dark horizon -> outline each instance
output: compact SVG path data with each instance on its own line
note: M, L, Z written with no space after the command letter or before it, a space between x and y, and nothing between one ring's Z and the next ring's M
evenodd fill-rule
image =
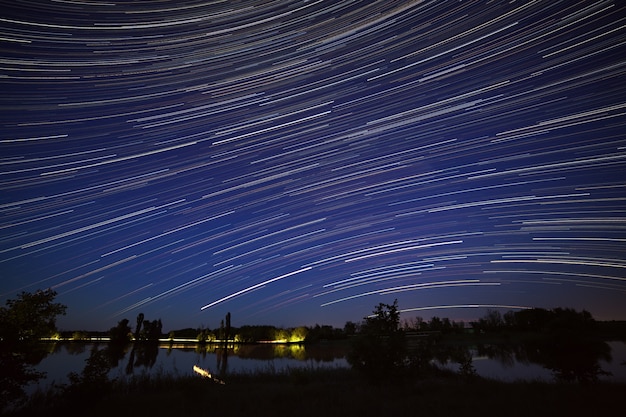
M626 81L625 6L613 1L584 1L569 5L546 2L308 2L184 3L147 1L118 4L73 2L6 3L1 19L3 52L0 72L0 305L20 292L52 287L69 310L58 322L59 328L107 330L124 317L163 317L165 327L214 326L230 311L235 323L273 323L277 326L328 324L337 327L370 314L374 305L398 300L404 318L419 316L470 320L482 316L487 308L553 308L557 306L589 311L598 320L626 320Z
M470 329L473 325L486 318L490 312L497 312L502 318L507 313L516 313L523 310L510 310L485 308L483 314L471 319L454 319L447 316L441 316L436 314L428 315L408 315L401 310L400 326L402 326L414 324L415 320L422 320L427 323L434 319L447 320L452 323L463 324L464 329ZM231 323L232 328L236 330L246 326L255 327L272 327L278 329L292 329L300 327L305 327L311 329L320 326L320 327L329 326L334 329L343 330L348 322L352 323L359 326L363 323L370 314L355 320L348 320L338 325L317 322L313 324L303 324L287 326L268 323ZM193 329L194 330L205 330L216 331L220 329L220 324L223 318L217 318L214 326L202 324L197 326L185 326L173 328L167 325L167 318L161 317L145 317L146 320L161 320L163 324L163 335L167 335L169 332ZM81 331L99 333L106 333L119 322L116 322L104 330L80 328L69 329L58 327L58 333L80 332ZM626 324L626 320L617 320L613 319L603 320L596 317L590 312L586 310L577 311L575 309L576 313L588 312L596 323L621 323ZM136 327L134 317L125 317L129 322L130 327L134 332ZM548 311L563 310L573 310L565 307L553 307L555 308L543 309Z

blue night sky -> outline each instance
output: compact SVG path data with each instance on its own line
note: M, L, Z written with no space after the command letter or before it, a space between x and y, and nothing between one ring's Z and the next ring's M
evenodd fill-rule
M457 320L481 317L487 308L556 307L587 309L598 319L626 319L626 8L619 1L209 1L10 1L2 1L0 16L0 302L39 288L53 288L69 311L57 324L63 329L104 330L143 311L147 319L162 318L165 330L204 325L214 329L228 311L234 326L259 323L286 326L329 324L340 327L348 320L359 321L379 303L398 302L403 318L440 316Z

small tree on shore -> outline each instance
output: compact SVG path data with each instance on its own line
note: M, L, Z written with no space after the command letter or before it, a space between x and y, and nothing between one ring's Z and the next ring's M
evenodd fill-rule
M363 371L373 377L377 378L389 375L400 369L404 366L406 357L406 343L403 330L399 326L401 320L396 299L392 305L381 303L377 305L372 315L365 318L361 326L361 333L354 339L353 348L348 360L355 369Z

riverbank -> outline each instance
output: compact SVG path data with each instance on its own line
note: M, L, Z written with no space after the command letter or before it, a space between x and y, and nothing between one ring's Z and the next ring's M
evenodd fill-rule
M442 372L421 377L411 376L372 380L350 369L336 369L318 370L292 369L287 372L275 373L271 372L231 375L224 378L223 384L216 380L200 376L176 377L168 374L136 378L126 381L84 381L73 389L55 395L52 391L37 394L22 411L9 414L16 417L54 415L77 416L195 416L294 416L390 416L394 415L447 416L459 415L468 416L502 415L513 416L543 415L558 416L583 416L608 414L622 407L626 384L618 383L571 384L536 382L521 382L507 383L475 377L468 379L452 373Z

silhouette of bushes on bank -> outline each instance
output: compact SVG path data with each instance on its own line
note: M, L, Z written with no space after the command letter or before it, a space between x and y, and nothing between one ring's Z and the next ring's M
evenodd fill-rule
M352 350L348 357L349 362L353 368L363 372L374 379L386 377L403 368L406 363L406 342L403 330L399 328L400 320L400 314L398 310L397 299L391 305L382 303L378 304L374 310L372 315L365 317L358 334L353 341Z

